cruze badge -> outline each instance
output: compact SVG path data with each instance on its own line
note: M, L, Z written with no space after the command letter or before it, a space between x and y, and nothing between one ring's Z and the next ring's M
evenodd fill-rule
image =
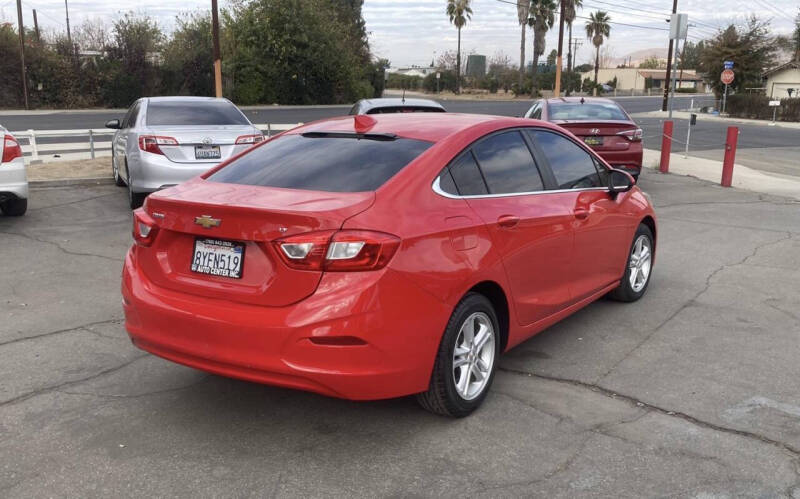
M222 220L214 218L209 215L201 215L203 216L196 217L194 221L196 225L200 225L207 229L220 226Z

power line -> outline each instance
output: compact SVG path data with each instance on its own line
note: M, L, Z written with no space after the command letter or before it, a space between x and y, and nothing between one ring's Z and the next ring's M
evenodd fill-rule
M650 26L645 26L614 21L608 21L609 24L621 25L623 26L644 29L663 31L669 31L669 28L661 28ZM512 5L517 5L517 3L513 1L509 0L495 0L495 1ZM576 19L590 20L590 17L580 16L576 16ZM560 14L558 12L554 12L554 16L556 17Z

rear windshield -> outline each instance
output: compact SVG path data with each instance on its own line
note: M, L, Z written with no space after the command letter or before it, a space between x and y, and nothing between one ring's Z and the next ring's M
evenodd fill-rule
M161 101L151 101L147 108L146 125L151 126L211 125L249 125L248 121L232 103L219 101L194 102L190 101L182 101L167 102Z
M548 103L548 120L616 120L629 121L628 116L621 110L617 104L604 102L587 102L582 103L578 102L562 102Z
M416 106L392 106L388 107L380 107L371 109L367 111L367 114L376 114L399 113L429 112L444 112L444 109L434 107Z
M332 192L358 192L375 190L433 144L429 142L409 139L379 140L344 137L309 137L293 134L275 139L249 152L210 176L208 180L216 182Z

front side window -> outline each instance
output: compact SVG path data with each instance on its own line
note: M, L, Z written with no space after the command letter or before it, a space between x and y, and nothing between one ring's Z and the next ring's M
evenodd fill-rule
M547 160L555 177L558 189L573 189L599 187L606 187L600 177L594 160L590 154L572 141L557 133L541 130L534 130L530 132L533 141L541 149Z
M284 135L255 148L208 177L209 181L238 184L333 192L358 192L375 190L433 144L425 141L399 138L388 139L384 137L370 138L321 133L308 136L296 134Z
M542 180L531 153L520 132L515 130L494 135L478 143L472 148L478 162L491 194L500 194L530 192L543 190Z

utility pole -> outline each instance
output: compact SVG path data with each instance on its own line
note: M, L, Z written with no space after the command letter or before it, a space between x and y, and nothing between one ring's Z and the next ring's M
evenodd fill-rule
M564 24L565 8L565 4L566 0L560 0L559 30L556 70L555 80L554 97L559 97L561 88L561 78L563 58L562 59L563 47Z
M29 109L28 97L27 82L25 61L24 54L24 30L22 12L21 0L17 0L18 25L20 50L22 86L23 90L25 110Z
M217 0L212 0L212 28L213 50L215 89L215 94L217 98L222 98L222 86L221 63L219 33L219 24Z
M40 34L38 23L37 13L36 9L33 9L33 17L35 32L36 39L37 43L41 43Z
M662 111L667 111L669 91L669 86L667 83L670 74L671 68L673 49L673 45L674 41L670 37L668 49L667 65L664 82L665 81L663 98L662 107ZM676 14L677 10L677 0L673 0L672 14Z
M65 0L66 18L66 23L67 35L70 48L71 47L73 46L71 36L69 14L68 0Z

